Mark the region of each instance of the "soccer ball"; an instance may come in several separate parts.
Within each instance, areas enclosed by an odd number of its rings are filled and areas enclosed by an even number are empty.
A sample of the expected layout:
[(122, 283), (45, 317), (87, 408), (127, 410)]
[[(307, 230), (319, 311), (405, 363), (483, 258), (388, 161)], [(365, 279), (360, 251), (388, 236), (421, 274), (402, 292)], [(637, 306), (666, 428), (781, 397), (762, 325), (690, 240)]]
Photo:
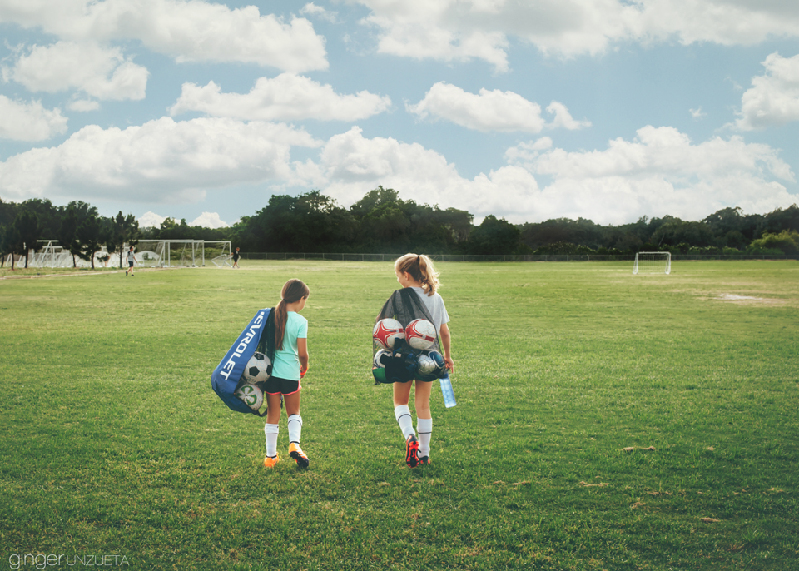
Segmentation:
[(384, 356), (391, 356), (392, 353), (389, 350), (381, 349), (375, 354), (374, 359), (374, 366), (378, 368), (384, 368), (385, 364), (380, 360)]
[(258, 352), (255, 352), (248, 362), (242, 375), (242, 380), (246, 383), (252, 385), (258, 383), (267, 381), (271, 376), (267, 373), (268, 368), (271, 363), (268, 357), (262, 353)]
[(373, 331), (373, 339), (384, 349), (394, 349), (397, 340), (405, 338), (403, 329), (398, 320), (387, 318), (377, 322)]
[(263, 392), (256, 385), (244, 384), (235, 391), (234, 395), (244, 402), (248, 407), (255, 411), (259, 410), (263, 403)]
[(419, 374), (426, 377), (431, 375), (437, 370), (437, 365), (435, 361), (427, 355), (421, 354), (418, 359), (418, 370)]
[(436, 333), (434, 325), (430, 321), (418, 319), (410, 322), (405, 330), (405, 337), (408, 344), (413, 348), (419, 350), (428, 350), (433, 348), (436, 340)]

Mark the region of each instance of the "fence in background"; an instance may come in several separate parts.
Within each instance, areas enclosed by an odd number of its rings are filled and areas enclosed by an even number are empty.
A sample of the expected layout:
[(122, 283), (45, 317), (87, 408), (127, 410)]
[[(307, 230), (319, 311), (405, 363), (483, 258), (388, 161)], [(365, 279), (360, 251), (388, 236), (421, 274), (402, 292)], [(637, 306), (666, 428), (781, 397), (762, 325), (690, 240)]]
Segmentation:
[[(517, 261), (536, 262), (559, 261), (589, 261), (593, 262), (608, 261), (633, 262), (636, 254), (624, 255), (453, 255), (434, 255), (429, 256), (435, 261), (459, 261), (474, 262)], [(319, 260), (342, 261), (371, 261), (382, 262), (394, 260), (400, 255), (396, 254), (342, 253), (287, 253), (241, 252), (243, 260)], [(762, 255), (699, 255), (677, 254), (672, 253), (672, 261), (743, 260), (784, 260), (795, 258), (784, 256)]]

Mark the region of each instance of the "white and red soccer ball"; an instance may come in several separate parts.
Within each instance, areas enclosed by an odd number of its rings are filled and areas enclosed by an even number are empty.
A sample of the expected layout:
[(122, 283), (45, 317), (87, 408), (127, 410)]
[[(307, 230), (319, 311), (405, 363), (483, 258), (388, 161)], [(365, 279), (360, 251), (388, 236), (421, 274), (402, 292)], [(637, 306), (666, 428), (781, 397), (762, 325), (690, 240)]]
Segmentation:
[(397, 339), (405, 339), (404, 330), (398, 320), (387, 318), (377, 322), (373, 331), (373, 337), (382, 349), (394, 350)]
[(405, 329), (405, 341), (413, 348), (419, 350), (429, 350), (433, 348), (436, 340), (436, 331), (434, 326), (429, 320), (418, 319), (410, 322)]

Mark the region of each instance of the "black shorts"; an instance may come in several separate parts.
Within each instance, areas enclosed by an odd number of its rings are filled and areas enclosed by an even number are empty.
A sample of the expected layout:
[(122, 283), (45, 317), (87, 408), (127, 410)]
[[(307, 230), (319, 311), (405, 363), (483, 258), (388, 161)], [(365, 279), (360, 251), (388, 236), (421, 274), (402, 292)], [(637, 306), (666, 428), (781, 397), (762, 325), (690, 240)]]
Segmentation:
[(134, 264), (134, 262), (132, 261), (127, 262), (129, 263), (129, 267), (132, 268)]
[(263, 385), (263, 389), (266, 394), (276, 395), (277, 394), (290, 395), (300, 391), (301, 387), (299, 380), (288, 380), (273, 376), (271, 376)]
[(427, 378), (425, 379), (412, 379), (405, 381), (395, 381), (399, 384), (404, 384), (412, 381), (425, 382), (431, 382), (436, 379), (431, 378)]

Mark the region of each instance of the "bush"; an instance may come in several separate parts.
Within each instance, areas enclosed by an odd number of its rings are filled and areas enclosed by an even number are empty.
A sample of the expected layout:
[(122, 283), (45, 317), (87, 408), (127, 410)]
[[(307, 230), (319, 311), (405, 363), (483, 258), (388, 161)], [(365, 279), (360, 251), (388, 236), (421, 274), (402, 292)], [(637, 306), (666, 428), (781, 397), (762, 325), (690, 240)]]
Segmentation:
[(765, 232), (761, 238), (752, 242), (747, 250), (749, 252), (759, 254), (763, 254), (795, 256), (799, 255), (799, 232), (784, 230), (776, 234)]

